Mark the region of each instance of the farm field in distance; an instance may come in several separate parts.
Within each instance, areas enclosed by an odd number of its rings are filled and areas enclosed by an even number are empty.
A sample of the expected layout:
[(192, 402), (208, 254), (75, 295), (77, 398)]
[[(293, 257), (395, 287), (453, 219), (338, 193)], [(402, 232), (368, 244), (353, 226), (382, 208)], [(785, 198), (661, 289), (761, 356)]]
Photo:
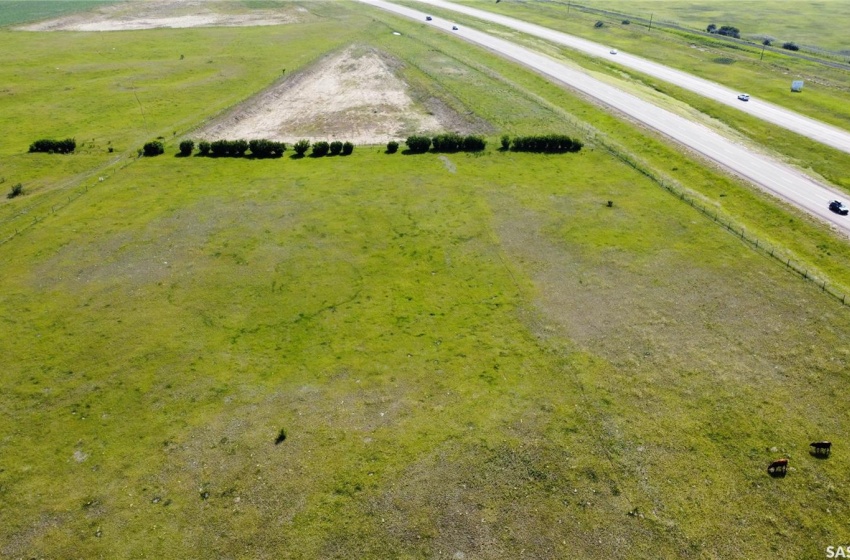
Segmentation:
[[(352, 558), (697, 558), (820, 557), (828, 546), (850, 542), (849, 418), (842, 410), (848, 383), (850, 314), (836, 299), (713, 222), (613, 154), (613, 144), (783, 251), (810, 264), (832, 283), (849, 286), (847, 241), (814, 222), (531, 73), (414, 23), (347, 2), (246, 2), (229, 4), (227, 12), (303, 8), (303, 19), (280, 26), (46, 33), (0, 30), (0, 47), (15, 45), (14, 58), (1, 69), (0, 120), (38, 106), (0, 147), (4, 191), (19, 180), (25, 195), (0, 201), (0, 355), (0, 557)], [(358, 144), (351, 156), (268, 159), (175, 157), (178, 144), (233, 111), (289, 79), (305, 85), (348, 48), (363, 58), (376, 53), (408, 88), (411, 116), (432, 113), (446, 124), (488, 138), (488, 148), (479, 154), (387, 154), (384, 144)], [(541, 132), (566, 133), (586, 143), (578, 154), (538, 155), (498, 150), (500, 137)], [(56, 134), (86, 143), (80, 153), (67, 156), (25, 153), (31, 140)], [(167, 148), (163, 156), (140, 159), (135, 150), (159, 136)], [(835, 443), (828, 460), (810, 455), (808, 443), (823, 438)], [(779, 456), (791, 459), (787, 477), (771, 478), (764, 469)], [(378, 106), (347, 113), (353, 133)], [(41, 79), (30, 68), (52, 67), (61, 72)]]
[(109, 0), (75, 0), (71, 1), (61, 0), (5, 0), (0, 11), (0, 26), (5, 26), (25, 23), (36, 20), (57, 17), (78, 12), (82, 12), (114, 3)]
[(648, 19), (652, 15), (657, 21), (674, 23), (699, 30), (705, 30), (709, 24), (714, 23), (719, 27), (723, 25), (732, 25), (740, 29), (742, 37), (757, 39), (768, 37), (780, 45), (787, 41), (794, 42), (801, 46), (821, 49), (850, 56), (850, 45), (843, 30), (850, 26), (850, 5), (839, 0), (829, 0), (825, 2), (814, 0), (794, 2), (793, 6), (780, 2), (769, 2), (765, 0), (748, 0), (741, 2), (726, 0), (696, 1), (632, 0), (585, 0), (582, 4), (589, 7), (620, 12)]

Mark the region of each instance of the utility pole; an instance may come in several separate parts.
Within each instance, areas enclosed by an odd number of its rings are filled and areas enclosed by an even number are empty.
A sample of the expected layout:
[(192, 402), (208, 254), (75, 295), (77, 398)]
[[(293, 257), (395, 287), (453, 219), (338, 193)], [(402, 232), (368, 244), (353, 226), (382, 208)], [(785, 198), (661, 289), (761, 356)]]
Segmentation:
[(762, 51), (761, 52), (760, 61), (763, 60), (763, 56), (766, 45), (767, 44), (763, 43)]
[(652, 25), (653, 15), (655, 14), (651, 14), (649, 26), (649, 29), (647, 30), (651, 31)]
[(568, 15), (570, 12), (571, 4), (571, 0), (569, 0), (568, 3)]

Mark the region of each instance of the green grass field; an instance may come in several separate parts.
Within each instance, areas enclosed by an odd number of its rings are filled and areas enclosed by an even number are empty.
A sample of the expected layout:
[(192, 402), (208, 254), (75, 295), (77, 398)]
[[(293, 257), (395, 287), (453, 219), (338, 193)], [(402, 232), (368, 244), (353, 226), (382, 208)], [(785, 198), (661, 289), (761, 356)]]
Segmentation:
[(114, 0), (5, 0), (0, 6), (0, 27), (8, 26), (46, 19), (64, 16), (74, 13), (82, 12), (115, 3)]
[[(73, 71), (53, 80), (22, 76), (0, 103), (0, 115), (24, 111), (29, 97), (41, 105), (0, 150), (6, 184), (21, 179), (31, 191), (0, 203), (0, 231), (23, 230), (0, 246), (0, 356), (0, 557), (347, 558), (703, 558), (820, 557), (827, 546), (848, 542), (848, 416), (844, 413), (850, 324), (846, 307), (694, 210), (604, 149), (606, 141), (665, 174), (779, 248), (809, 262), (836, 283), (850, 286), (847, 242), (811, 220), (676, 152), (673, 148), (531, 74), (415, 24), (345, 3), (310, 3), (321, 21), (295, 27), (46, 35), (0, 33), (0, 43), (18, 45), (8, 77), (42, 65), (59, 44)], [(349, 157), (260, 160), (173, 157), (178, 139), (218, 112), (278, 80), (281, 65), (294, 72), (326, 52), (352, 42), (372, 45), (404, 61), (400, 72), (420, 96), (436, 95), (511, 135), (550, 130), (581, 136), (588, 144), (580, 154), (545, 156), (499, 152), (495, 134), (483, 155), (387, 155), (382, 146), (358, 146)], [(128, 97), (97, 77), (109, 64), (92, 54), (94, 42), (123, 49), (120, 81), (144, 82), (147, 126)], [(83, 153), (65, 157), (24, 153), (32, 136), (52, 133), (96, 139)], [(136, 159), (135, 148), (158, 135), (166, 138), (166, 156)], [(788, 477), (773, 479), (764, 472), (769, 461), (782, 455), (792, 460)], [(831, 438), (836, 448), (828, 460), (808, 455), (808, 442)], [(71, 192), (83, 194), (52, 211)], [(99, 96), (79, 93), (87, 82)], [(283, 60), (263, 45), (289, 53)]]

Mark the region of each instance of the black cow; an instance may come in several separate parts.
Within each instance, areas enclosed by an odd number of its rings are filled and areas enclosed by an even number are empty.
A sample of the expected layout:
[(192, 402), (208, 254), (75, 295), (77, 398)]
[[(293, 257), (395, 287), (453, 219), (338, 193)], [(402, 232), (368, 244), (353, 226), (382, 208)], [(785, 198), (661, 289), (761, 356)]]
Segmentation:
[(823, 455), (828, 456), (831, 452), (831, 442), (827, 441), (819, 441), (810, 443), (810, 447), (814, 447), (814, 454), (819, 455)]

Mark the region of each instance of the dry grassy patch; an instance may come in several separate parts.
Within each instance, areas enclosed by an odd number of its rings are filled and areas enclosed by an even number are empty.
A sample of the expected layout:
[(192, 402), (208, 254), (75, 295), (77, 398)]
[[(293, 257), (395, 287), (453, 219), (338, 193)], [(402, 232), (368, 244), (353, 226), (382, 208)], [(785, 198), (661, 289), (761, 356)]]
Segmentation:
[(225, 27), (265, 26), (286, 24), (298, 22), (307, 10), (296, 6), (282, 4), (283, 9), (267, 10), (252, 10), (248, 12), (226, 12), (227, 3), (211, 2), (200, 0), (179, 1), (173, 0), (150, 0), (145, 2), (128, 2), (103, 7), (91, 12), (66, 16), (22, 26), (18, 29), (29, 31), (117, 31), (162, 28)]

